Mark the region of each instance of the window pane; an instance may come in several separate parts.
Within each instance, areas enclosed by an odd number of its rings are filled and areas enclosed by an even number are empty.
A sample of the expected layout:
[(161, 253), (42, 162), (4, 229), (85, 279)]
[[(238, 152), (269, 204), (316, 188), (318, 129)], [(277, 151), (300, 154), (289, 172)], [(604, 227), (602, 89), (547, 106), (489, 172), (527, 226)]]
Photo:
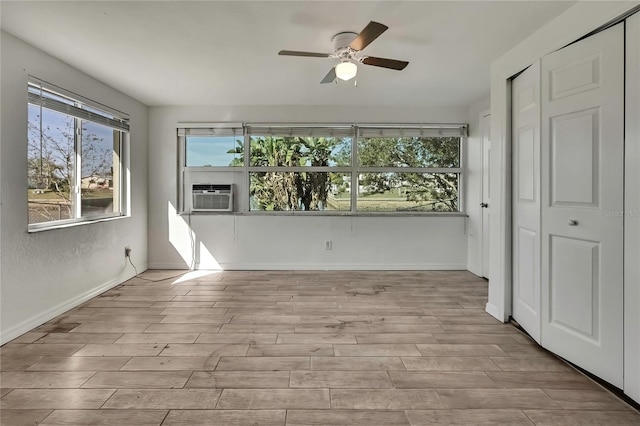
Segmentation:
[(460, 137), (369, 137), (359, 139), (358, 146), (359, 164), (363, 167), (422, 167), (439, 168), (460, 167)]
[(348, 166), (351, 162), (351, 138), (345, 137), (301, 137), (295, 136), (291, 137), (271, 136), (251, 136), (251, 157), (250, 162), (251, 166), (269, 166), (273, 167), (280, 166), (289, 167), (312, 166)]
[(263, 173), (250, 173), (250, 211), (350, 211), (350, 189), (349, 174), (322, 172), (267, 172)]
[(75, 119), (68, 115), (42, 108), (29, 103), (28, 108), (28, 202), (29, 224), (76, 218), (70, 190), (75, 178)]
[(121, 132), (100, 124), (86, 121), (82, 121), (81, 158), (81, 217), (89, 217), (120, 212), (118, 191), (113, 189), (117, 186), (120, 174), (119, 163)]
[(454, 173), (364, 173), (359, 175), (359, 191), (357, 199), (357, 212), (429, 212), (433, 211), (444, 212), (458, 212), (458, 199), (459, 175)]
[(221, 166), (225, 167), (232, 166), (244, 166), (243, 153), (244, 153), (243, 144), (243, 136), (186, 136), (186, 167), (213, 166)]

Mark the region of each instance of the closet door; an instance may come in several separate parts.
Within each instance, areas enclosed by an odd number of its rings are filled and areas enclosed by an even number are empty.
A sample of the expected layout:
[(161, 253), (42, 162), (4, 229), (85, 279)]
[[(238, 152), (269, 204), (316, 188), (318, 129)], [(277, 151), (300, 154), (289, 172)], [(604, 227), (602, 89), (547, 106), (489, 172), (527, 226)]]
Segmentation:
[(512, 155), (513, 245), (513, 318), (540, 344), (540, 62), (537, 61), (512, 81)]
[(626, 20), (626, 64), (625, 147), (625, 235), (625, 371), (624, 392), (640, 404), (640, 243), (640, 85), (640, 11)]
[(620, 24), (542, 58), (542, 177), (541, 192), (542, 198), (541, 259), (542, 319), (541, 340), (544, 347), (617, 386), (623, 387), (623, 259), (624, 85), (624, 26)]

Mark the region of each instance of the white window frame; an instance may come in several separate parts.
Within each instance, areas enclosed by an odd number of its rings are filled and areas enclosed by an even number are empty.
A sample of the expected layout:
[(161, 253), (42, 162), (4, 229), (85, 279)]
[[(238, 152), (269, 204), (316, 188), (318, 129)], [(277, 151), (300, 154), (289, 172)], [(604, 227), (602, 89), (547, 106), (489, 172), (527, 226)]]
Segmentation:
[[(333, 124), (317, 123), (313, 124), (301, 123), (250, 123), (246, 125), (245, 153), (247, 197), (250, 197), (251, 173), (280, 172), (280, 173), (299, 172), (317, 173), (319, 172), (349, 174), (353, 177), (352, 172), (354, 168), (353, 157), (354, 144), (357, 138), (357, 128), (352, 124)], [(336, 136), (351, 137), (351, 164), (347, 166), (299, 166), (295, 167), (285, 166), (251, 166), (250, 161), (251, 156), (250, 147), (251, 136), (271, 136), (282, 136)], [(259, 210), (248, 210), (250, 214), (258, 215), (262, 214), (273, 215), (341, 215), (354, 213), (354, 205), (350, 199), (350, 210), (291, 210), (281, 211)]]
[[(369, 212), (357, 210), (357, 191), (351, 191), (350, 210), (327, 210), (309, 211), (301, 210), (279, 211), (250, 210), (248, 206), (233, 213), (238, 214), (263, 215), (325, 215), (329, 216), (346, 215), (369, 216), (374, 215), (409, 216), (413, 215), (426, 216), (438, 216), (443, 215), (464, 216), (463, 196), (465, 147), (467, 138), (467, 124), (406, 124), (402, 123), (384, 124), (377, 123), (355, 124), (338, 123), (334, 124), (318, 123), (309, 124), (305, 123), (192, 123), (178, 123), (177, 133), (178, 137), (178, 156), (177, 169), (178, 179), (177, 196), (178, 214), (191, 214), (186, 199), (190, 193), (185, 186), (186, 175), (193, 172), (212, 172), (233, 173), (242, 172), (245, 177), (244, 187), (237, 188), (237, 194), (248, 199), (250, 195), (250, 174), (260, 172), (325, 172), (349, 174), (352, 182), (357, 184), (360, 173), (453, 173), (458, 175), (458, 195), (457, 199), (458, 211), (452, 212), (408, 211), (375, 211)], [(303, 134), (295, 134), (296, 129), (338, 129), (342, 130), (349, 127), (354, 128), (354, 133), (351, 139), (351, 166), (305, 166), (297, 167), (279, 166), (271, 167), (250, 165), (250, 136), (269, 136), (254, 132), (249, 129), (275, 129), (282, 128), (293, 129), (294, 135), (303, 136)], [(453, 168), (421, 167), (360, 167), (357, 152), (360, 129), (382, 129), (386, 132), (397, 132), (396, 136), (414, 134), (427, 137), (459, 137), (459, 167)], [(222, 166), (186, 167), (186, 136), (190, 129), (200, 129), (198, 134), (202, 134), (202, 129), (210, 129), (212, 136), (222, 129), (243, 128), (244, 152), (244, 166)], [(226, 214), (224, 213), (197, 213), (201, 214)]]
[[(379, 132), (382, 136), (395, 137), (411, 137), (415, 136), (424, 137), (459, 137), (458, 153), (459, 157), (459, 166), (453, 168), (431, 167), (395, 167), (391, 166), (373, 167), (356, 165), (353, 178), (355, 182), (359, 182), (359, 174), (366, 173), (408, 173), (431, 174), (458, 174), (457, 202), (458, 210), (454, 212), (402, 212), (398, 211), (384, 212), (373, 212), (377, 214), (393, 214), (397, 215), (418, 214), (460, 214), (464, 212), (462, 203), (464, 198), (463, 191), (464, 149), (467, 132), (467, 125), (414, 125), (392, 124), (363, 124), (358, 127), (358, 131), (353, 150), (357, 150), (359, 139), (367, 137), (360, 134), (364, 133)], [(368, 214), (362, 211), (357, 211), (357, 191), (352, 191), (352, 205), (356, 214)], [(358, 161), (356, 152), (353, 161)]]
[[(31, 233), (117, 219), (130, 216), (129, 137), (129, 116), (125, 113), (106, 106), (35, 77), (29, 75), (28, 82), (28, 105), (33, 105), (40, 108), (40, 115), (45, 108), (74, 118), (74, 150), (75, 160), (73, 182), (73, 187), (69, 191), (69, 196), (73, 198), (72, 206), (75, 211), (74, 218), (28, 224), (28, 232)], [(78, 169), (82, 164), (82, 120), (109, 127), (120, 132), (119, 150), (118, 154), (119, 162), (113, 165), (114, 171), (118, 167), (118, 191), (117, 200), (119, 207), (118, 211), (109, 213), (86, 216), (81, 216), (81, 174)], [(65, 99), (68, 103), (63, 102), (50, 98), (51, 95)], [(33, 93), (32, 88), (42, 91), (40, 95)]]

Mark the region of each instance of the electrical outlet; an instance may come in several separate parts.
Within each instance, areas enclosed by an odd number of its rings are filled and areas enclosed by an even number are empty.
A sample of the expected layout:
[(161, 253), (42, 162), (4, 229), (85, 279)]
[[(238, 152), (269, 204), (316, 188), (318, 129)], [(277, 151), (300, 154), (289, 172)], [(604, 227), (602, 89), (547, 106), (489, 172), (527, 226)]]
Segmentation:
[(332, 242), (331, 240), (327, 240), (326, 242), (325, 240), (325, 250), (332, 250)]
[(125, 256), (126, 258), (130, 257), (131, 252), (131, 248), (127, 246), (125, 246), (124, 253), (125, 251)]

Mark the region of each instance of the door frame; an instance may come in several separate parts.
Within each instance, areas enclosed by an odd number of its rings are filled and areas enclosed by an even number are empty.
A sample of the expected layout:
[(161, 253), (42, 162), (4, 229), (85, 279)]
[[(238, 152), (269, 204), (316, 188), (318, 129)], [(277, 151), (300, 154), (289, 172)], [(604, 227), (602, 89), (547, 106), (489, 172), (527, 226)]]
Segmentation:
[[(510, 171), (511, 155), (511, 92), (510, 79), (536, 60), (575, 41), (600, 28), (629, 15), (634, 11), (640, 10), (640, 1), (626, 1), (613, 3), (580, 2), (570, 7), (563, 13), (492, 63), (491, 70), (491, 93), (492, 165), (490, 178), (492, 201), (491, 229), (493, 230), (490, 237), (491, 253), (491, 274), (489, 281), (489, 296), (485, 310), (500, 321), (507, 322), (511, 314), (512, 269), (511, 240), (511, 175)], [(625, 387), (640, 389), (640, 373), (635, 377), (625, 377)], [(640, 360), (640, 344), (632, 352), (626, 351), (625, 365), (629, 359)], [(625, 329), (640, 329), (640, 318), (634, 318), (631, 324), (625, 322)], [(625, 279), (625, 294), (629, 294), (631, 284), (640, 287), (640, 283), (631, 283)], [(631, 397), (640, 403), (640, 394), (632, 394)], [(640, 293), (640, 289), (633, 288), (634, 294)]]
[[(486, 117), (489, 117), (488, 127), (489, 135), (489, 143), (491, 143), (491, 123), (490, 119), (491, 113), (491, 109), (485, 109), (479, 113), (480, 136), (481, 168), (480, 191), (481, 196), (480, 199), (481, 204), (485, 202), (484, 185), (485, 174), (484, 155), (484, 141)], [(479, 275), (485, 278), (489, 279), (489, 274), (485, 275), (485, 243), (490, 241), (489, 234), (485, 235), (484, 229), (485, 231), (484, 209), (480, 205), (476, 207), (479, 211), (480, 233), (480, 237), (478, 243), (478, 252), (480, 255)], [(485, 176), (490, 180), (489, 173)], [(490, 186), (490, 181), (486, 183)], [(490, 271), (490, 266), (486, 268)], [(490, 254), (488, 257), (490, 262)], [(492, 207), (489, 204), (489, 209)]]

